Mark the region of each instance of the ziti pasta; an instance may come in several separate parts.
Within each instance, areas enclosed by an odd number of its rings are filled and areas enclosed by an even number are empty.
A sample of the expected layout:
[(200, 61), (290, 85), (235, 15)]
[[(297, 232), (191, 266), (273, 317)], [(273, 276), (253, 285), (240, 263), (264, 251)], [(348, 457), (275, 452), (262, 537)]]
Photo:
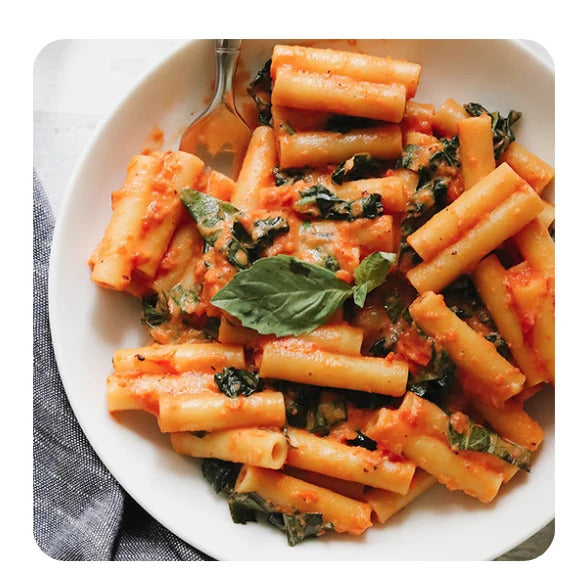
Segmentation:
[(278, 45), (247, 89), (255, 101), (255, 125), (236, 181), (205, 165), (198, 156), (172, 151), (137, 154), (128, 162), (126, 180), (112, 195), (111, 219), (89, 262), (95, 284), (132, 295), (141, 305), (141, 322), (151, 339), (145, 346), (117, 347), (106, 386), (109, 413), (131, 410), (154, 416), (175, 453), (199, 460), (203, 475), (227, 501), (234, 522), (260, 521), (284, 531), (290, 545), (325, 534), (362, 535), (369, 527), (380, 527), (435, 485), (489, 504), (520, 471), (527, 471), (546, 434), (525, 409), (525, 401), (554, 386), (554, 205), (542, 199), (555, 174), (551, 165), (514, 140), (520, 111), (491, 111), (477, 103), (458, 103), (450, 92), (441, 104), (419, 100), (420, 64), (401, 59), (302, 46)]

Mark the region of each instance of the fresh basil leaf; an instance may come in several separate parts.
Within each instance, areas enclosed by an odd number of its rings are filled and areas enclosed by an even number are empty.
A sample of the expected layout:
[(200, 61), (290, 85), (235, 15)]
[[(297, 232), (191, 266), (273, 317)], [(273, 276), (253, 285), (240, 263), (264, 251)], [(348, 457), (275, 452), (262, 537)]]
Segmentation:
[(327, 269), (286, 255), (278, 255), (257, 260), (251, 267), (236, 274), (230, 282), (213, 296), (211, 303), (222, 310), (239, 319), (242, 325), (265, 335), (272, 334), (277, 336), (300, 335), (308, 332), (325, 323), (352, 293), (352, 288), (336, 277), (334, 273)]
[(373, 253), (364, 259), (358, 267), (354, 271), (354, 279), (355, 283), (353, 291), (354, 303), (360, 307), (364, 306), (367, 295), (379, 286), (383, 284), (391, 268), (394, 264), (396, 260), (396, 256), (394, 253), (380, 252)]

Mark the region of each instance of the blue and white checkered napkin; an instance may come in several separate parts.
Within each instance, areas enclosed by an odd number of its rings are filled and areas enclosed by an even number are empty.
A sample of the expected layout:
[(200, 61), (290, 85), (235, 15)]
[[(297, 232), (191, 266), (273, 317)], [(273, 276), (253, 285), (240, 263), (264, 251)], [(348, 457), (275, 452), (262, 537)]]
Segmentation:
[(33, 190), (34, 194), (33, 219), (34, 233), (33, 256), (34, 261), (33, 342), (34, 365), (33, 370), (33, 532), (38, 545), (49, 556), (58, 560), (93, 561), (199, 561), (211, 559), (175, 536), (146, 513), (120, 486), (106, 469), (91, 447), (75, 418), (64, 391), (53, 352), (48, 320), (48, 267), (54, 220), (49, 203), (38, 177), (34, 174)]

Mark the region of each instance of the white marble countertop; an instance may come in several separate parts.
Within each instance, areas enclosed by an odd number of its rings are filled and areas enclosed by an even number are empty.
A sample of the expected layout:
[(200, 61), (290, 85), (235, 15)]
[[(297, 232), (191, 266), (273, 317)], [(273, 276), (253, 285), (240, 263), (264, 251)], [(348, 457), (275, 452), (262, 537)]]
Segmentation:
[[(142, 76), (168, 53), (184, 41), (178, 40), (59, 40), (48, 45), (38, 54), (34, 66), (34, 90), (33, 101), (34, 125), (33, 163), (37, 173), (44, 186), (56, 217), (61, 201), (76, 163), (101, 122)], [(553, 522), (522, 545), (503, 556), (500, 560), (525, 560), (539, 556), (547, 549), (553, 537), (554, 527)], [(539, 45), (531, 44), (532, 48), (544, 58), (549, 59), (547, 54)]]

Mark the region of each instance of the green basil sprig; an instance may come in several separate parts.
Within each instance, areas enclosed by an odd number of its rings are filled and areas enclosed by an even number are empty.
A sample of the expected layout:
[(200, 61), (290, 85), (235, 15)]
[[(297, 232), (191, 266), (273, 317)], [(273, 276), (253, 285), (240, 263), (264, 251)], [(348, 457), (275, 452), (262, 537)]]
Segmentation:
[(394, 254), (377, 252), (367, 257), (354, 272), (355, 283), (352, 287), (340, 279), (329, 269), (303, 261), (287, 255), (280, 255), (259, 259), (248, 269), (238, 272), (229, 283), (213, 296), (211, 303), (222, 310), (239, 319), (242, 325), (265, 335), (271, 334), (278, 337), (308, 333), (320, 325), (324, 324), (347, 299), (353, 296), (355, 303), (363, 307), (367, 294), (383, 283), (395, 259)]

